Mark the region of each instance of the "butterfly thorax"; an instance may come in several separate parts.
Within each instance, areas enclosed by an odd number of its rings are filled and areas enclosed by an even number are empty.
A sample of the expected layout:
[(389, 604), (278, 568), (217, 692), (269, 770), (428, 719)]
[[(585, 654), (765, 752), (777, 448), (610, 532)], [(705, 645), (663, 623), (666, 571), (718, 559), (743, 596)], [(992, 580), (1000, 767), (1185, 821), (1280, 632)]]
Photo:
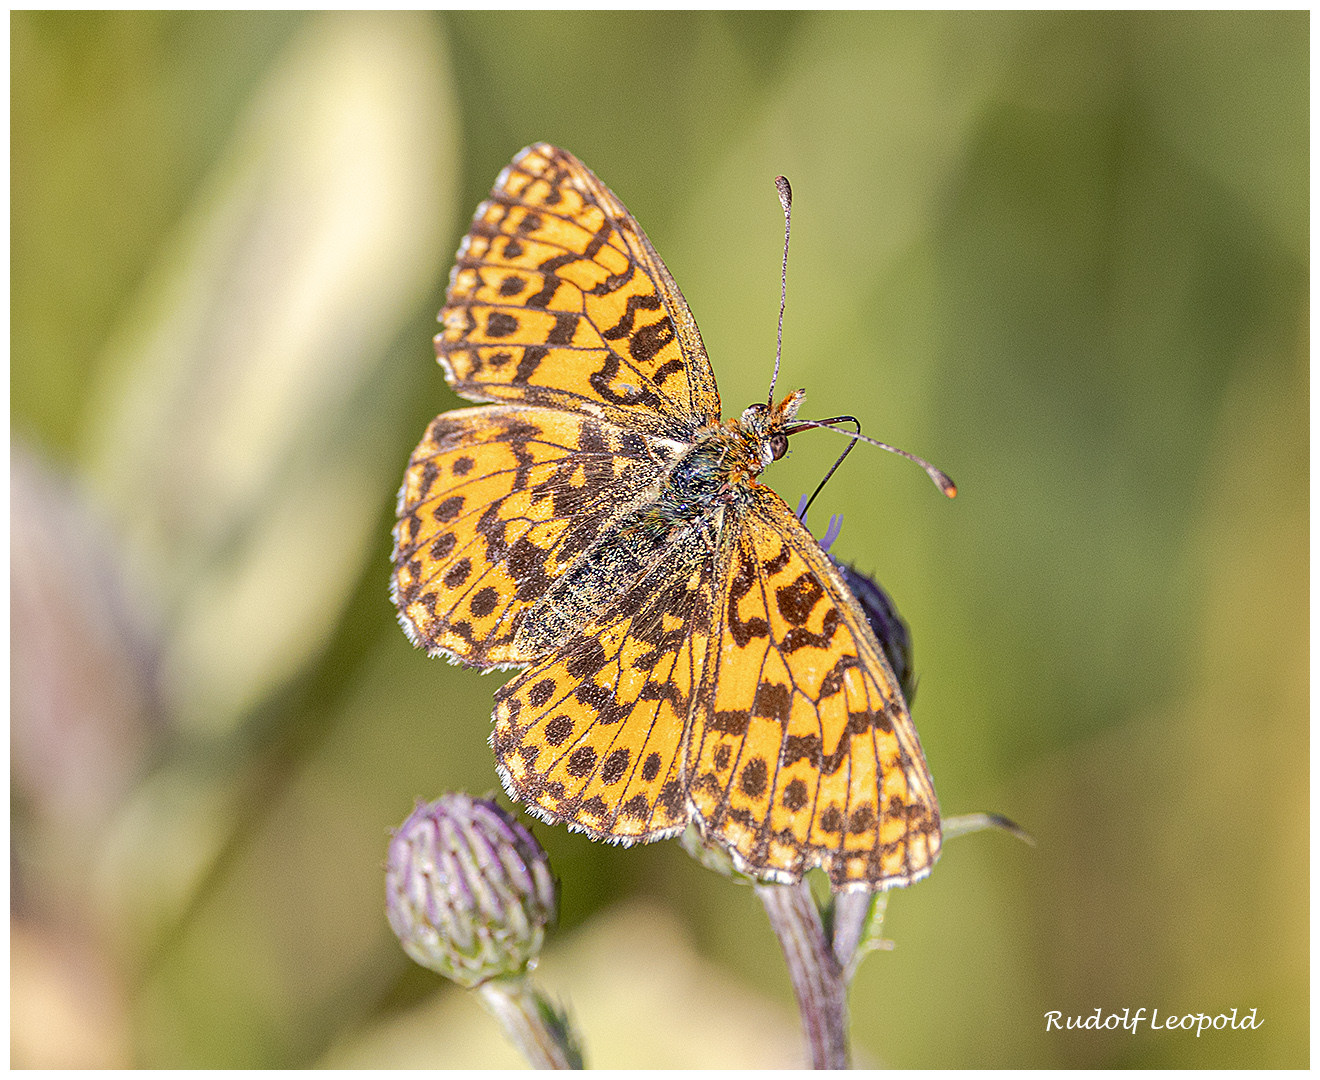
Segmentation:
[(774, 461), (785, 456), (788, 446), (786, 427), (795, 418), (806, 391), (799, 389), (789, 394), (776, 406), (758, 402), (748, 406), (737, 420), (725, 420), (723, 426), (730, 436), (730, 450), (726, 467), (729, 484), (735, 487), (749, 484)]

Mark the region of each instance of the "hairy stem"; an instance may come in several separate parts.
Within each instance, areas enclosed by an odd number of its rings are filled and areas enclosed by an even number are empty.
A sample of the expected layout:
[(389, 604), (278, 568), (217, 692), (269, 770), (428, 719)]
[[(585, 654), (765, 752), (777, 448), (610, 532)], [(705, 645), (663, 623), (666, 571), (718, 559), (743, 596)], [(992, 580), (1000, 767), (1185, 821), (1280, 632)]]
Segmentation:
[(825, 933), (818, 910), (807, 883), (803, 881), (793, 885), (757, 884), (756, 889), (784, 952), (810, 1050), (813, 1069), (849, 1069), (847, 996), (842, 967), (836, 959)]
[(581, 1052), (565, 1017), (532, 986), (526, 975), (493, 979), (476, 987), (484, 1005), (500, 1023), (507, 1036), (535, 1069), (579, 1069), (583, 1067)]
[(875, 894), (868, 891), (852, 891), (838, 894), (834, 899), (832, 927), (834, 956), (844, 974), (845, 986), (850, 968), (863, 937), (867, 919)]

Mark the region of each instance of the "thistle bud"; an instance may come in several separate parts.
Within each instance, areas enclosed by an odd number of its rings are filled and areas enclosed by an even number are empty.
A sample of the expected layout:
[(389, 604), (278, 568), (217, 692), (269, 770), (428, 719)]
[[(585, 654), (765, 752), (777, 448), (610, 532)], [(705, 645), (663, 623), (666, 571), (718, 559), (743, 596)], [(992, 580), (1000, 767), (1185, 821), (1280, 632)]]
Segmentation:
[(546, 926), (555, 920), (556, 888), (545, 853), (529, 832), (493, 802), (457, 793), (418, 806), (391, 838), (386, 874), (387, 916), (405, 951), (417, 962), (470, 989), (495, 977), (522, 974), (540, 953)]
[(910, 709), (917, 685), (912, 663), (912, 642), (909, 628), (898, 612), (887, 592), (868, 576), (861, 573), (851, 566), (836, 562), (839, 570), (858, 601), (867, 620), (875, 634), (898, 681), (906, 703)]

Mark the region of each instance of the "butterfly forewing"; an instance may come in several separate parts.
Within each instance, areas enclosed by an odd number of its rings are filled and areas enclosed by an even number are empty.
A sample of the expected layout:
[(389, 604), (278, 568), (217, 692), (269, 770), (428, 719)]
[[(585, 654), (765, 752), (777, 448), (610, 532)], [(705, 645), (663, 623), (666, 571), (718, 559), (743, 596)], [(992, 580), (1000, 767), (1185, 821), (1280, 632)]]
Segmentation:
[(677, 288), (639, 226), (615, 196), (576, 157), (541, 143), (522, 152), (500, 177), (488, 200), (479, 207), (453, 272), (436, 347), (454, 391), (472, 399), (528, 402), (606, 416), (627, 427), (684, 434), (720, 415), (713, 373), (695, 324)]

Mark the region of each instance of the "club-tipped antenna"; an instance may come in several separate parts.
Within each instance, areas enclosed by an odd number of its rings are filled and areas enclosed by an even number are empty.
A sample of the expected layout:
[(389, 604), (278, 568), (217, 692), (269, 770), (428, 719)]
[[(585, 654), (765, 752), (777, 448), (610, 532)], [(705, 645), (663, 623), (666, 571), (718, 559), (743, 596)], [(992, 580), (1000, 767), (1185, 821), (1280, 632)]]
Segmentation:
[[(857, 443), (853, 438), (848, 444), (805, 502), (798, 516), (805, 524), (805, 515), (810, 506), (823, 489), (825, 485)], [(860, 436), (861, 426), (857, 418), (849, 416), (833, 417), (826, 421), (814, 422), (823, 425), (831, 425), (836, 423), (853, 422), (857, 427), (857, 434)]]
[(779, 312), (776, 359), (766, 406), (772, 410), (774, 403), (774, 390), (781, 362), (783, 325), (786, 299), (786, 277), (791, 218), (792, 191), (788, 179), (782, 175), (776, 177), (775, 182), (785, 217), (785, 236), (781, 275), (781, 300)]
[[(809, 428), (822, 428), (845, 434), (851, 440), (850, 447), (858, 441), (862, 441), (903, 457), (921, 466), (938, 488), (949, 498), (955, 497), (957, 493), (956, 485), (948, 475), (925, 460), (901, 449), (860, 434), (860, 423), (853, 417), (836, 417), (821, 421), (799, 421), (784, 429), (784, 435), (789, 436)], [(857, 424), (859, 430), (855, 433), (843, 431), (833, 424), (851, 422)], [(833, 468), (837, 468), (848, 451), (845, 451)], [(832, 468), (826, 479), (834, 472)]]

